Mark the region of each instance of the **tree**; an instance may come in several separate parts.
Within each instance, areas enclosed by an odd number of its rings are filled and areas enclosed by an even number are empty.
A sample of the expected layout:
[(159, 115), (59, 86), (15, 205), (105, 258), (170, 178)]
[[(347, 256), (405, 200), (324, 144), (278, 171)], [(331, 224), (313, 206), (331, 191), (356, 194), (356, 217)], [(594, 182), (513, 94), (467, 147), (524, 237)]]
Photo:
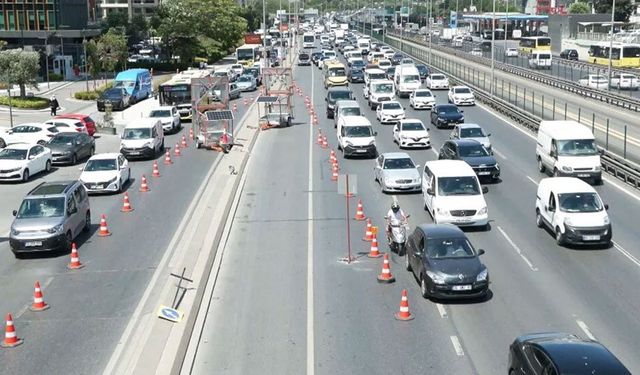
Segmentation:
[(2, 40), (0, 40), (0, 50), (2, 50), (6, 47), (7, 43), (6, 41)]
[(21, 49), (12, 49), (0, 51), (0, 81), (9, 85), (15, 84), (19, 86), (20, 90), (20, 97), (23, 98), (26, 96), (26, 86), (29, 85), (37, 89), (37, 77), (39, 69), (40, 56), (38, 52), (28, 52)]
[(127, 27), (127, 35), (130, 41), (135, 43), (145, 38), (149, 30), (150, 25), (146, 18), (142, 14), (137, 14), (132, 17), (131, 21)]
[(119, 63), (124, 63), (128, 55), (127, 43), (125, 35), (121, 32), (113, 28), (104, 34), (97, 40), (97, 54), (99, 57), (101, 68), (107, 71), (115, 71), (115, 70)]
[(93, 79), (94, 91), (96, 88), (96, 79), (100, 74), (102, 67), (101, 61), (98, 52), (98, 43), (93, 39), (87, 42), (86, 45), (87, 62), (88, 70), (91, 75)]
[(582, 2), (578, 1), (571, 4), (568, 9), (568, 13), (571, 14), (587, 14), (591, 12), (591, 8), (589, 4)]
[[(630, 16), (633, 12), (635, 8), (634, 3), (630, 0), (616, 0), (615, 17), (614, 16), (615, 21), (628, 22)], [(596, 0), (594, 6), (596, 13), (611, 14), (612, 2), (611, 0)]]

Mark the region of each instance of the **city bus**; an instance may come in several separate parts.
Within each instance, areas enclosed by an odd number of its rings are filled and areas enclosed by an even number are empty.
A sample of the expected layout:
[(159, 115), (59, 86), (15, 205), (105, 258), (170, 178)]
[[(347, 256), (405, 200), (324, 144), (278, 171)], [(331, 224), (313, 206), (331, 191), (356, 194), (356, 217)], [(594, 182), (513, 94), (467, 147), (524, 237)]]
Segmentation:
[(551, 39), (548, 37), (536, 36), (534, 37), (521, 37), (518, 50), (523, 54), (527, 55), (534, 51), (551, 51)]
[(168, 81), (159, 86), (159, 99), (160, 105), (171, 105), (176, 106), (180, 114), (180, 118), (183, 120), (191, 120), (192, 116), (192, 110), (191, 83), (193, 78), (205, 78), (211, 75), (211, 71), (207, 70), (190, 69), (176, 74)]
[[(636, 68), (640, 67), (640, 44), (631, 44), (614, 42), (611, 52), (611, 58), (612, 66), (617, 67), (632, 68)], [(610, 42), (602, 42), (600, 43), (591, 45), (589, 49), (589, 61), (595, 64), (608, 66), (609, 60)]]
[(238, 63), (242, 64), (247, 67), (252, 66), (255, 62), (260, 60), (260, 54), (261, 54), (260, 50), (262, 46), (258, 44), (246, 44), (236, 49), (236, 56)]
[(303, 48), (313, 48), (315, 45), (315, 34), (311, 32), (309, 32), (303, 34)]

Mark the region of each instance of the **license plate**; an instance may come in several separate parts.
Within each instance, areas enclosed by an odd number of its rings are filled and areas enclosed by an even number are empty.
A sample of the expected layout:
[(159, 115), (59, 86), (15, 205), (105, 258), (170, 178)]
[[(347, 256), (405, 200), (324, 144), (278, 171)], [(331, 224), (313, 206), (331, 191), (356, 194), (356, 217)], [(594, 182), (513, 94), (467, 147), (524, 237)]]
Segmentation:
[(358, 153), (365, 153), (368, 151), (363, 149), (359, 149), (355, 151)]
[(128, 153), (131, 155), (138, 155), (141, 153), (138, 151), (133, 151)]
[(33, 247), (42, 246), (42, 241), (28, 241), (30, 242), (26, 242), (25, 245), (27, 247)]
[(578, 178), (579, 177), (587, 178), (591, 176), (588, 174), (578, 174)]
[(454, 285), (452, 288), (452, 290), (457, 291), (464, 291), (471, 290), (472, 286), (470, 285)]
[(478, 175), (490, 175), (490, 172), (479, 172)]
[(593, 241), (600, 240), (600, 236), (598, 235), (587, 235), (582, 237), (584, 241)]
[(101, 185), (97, 184), (93, 184), (92, 186), (91, 184), (91, 189), (97, 189), (101, 188)]
[(471, 222), (471, 219), (469, 218), (464, 218), (460, 219), (457, 219), (456, 222), (459, 223), (467, 223)]

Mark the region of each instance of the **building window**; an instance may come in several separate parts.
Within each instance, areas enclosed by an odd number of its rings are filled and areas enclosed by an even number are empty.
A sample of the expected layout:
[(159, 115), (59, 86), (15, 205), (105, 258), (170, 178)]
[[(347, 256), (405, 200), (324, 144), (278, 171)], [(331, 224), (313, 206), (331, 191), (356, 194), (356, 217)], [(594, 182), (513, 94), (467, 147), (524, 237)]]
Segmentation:
[(4, 13), (3, 11), (0, 17), (0, 30), (5, 30), (5, 18)]
[(56, 27), (56, 20), (55, 11), (48, 11), (48, 29), (55, 29)]
[(25, 30), (25, 16), (24, 11), (20, 10), (18, 10), (17, 13), (17, 19), (18, 17), (17, 24), (17, 30)]
[(33, 10), (29, 10), (27, 14), (28, 14), (28, 24), (29, 30), (36, 30), (35, 17), (34, 11)]
[(47, 29), (46, 24), (46, 20), (45, 11), (39, 11), (38, 14), (39, 26), (39, 30), (45, 30)]
[(12, 11), (9, 11), (8, 14), (8, 30), (16, 30), (15, 15), (16, 14)]

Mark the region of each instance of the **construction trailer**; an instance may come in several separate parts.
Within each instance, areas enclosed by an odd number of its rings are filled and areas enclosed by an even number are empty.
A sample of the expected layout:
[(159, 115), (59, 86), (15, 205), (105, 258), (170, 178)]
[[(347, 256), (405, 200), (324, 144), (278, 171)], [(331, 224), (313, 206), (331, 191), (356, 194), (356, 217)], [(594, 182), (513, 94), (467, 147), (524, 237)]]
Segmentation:
[(229, 107), (229, 77), (211, 76), (206, 77), (193, 78), (191, 82), (192, 113), (192, 129), (196, 137), (197, 148), (202, 148), (224, 152), (228, 152), (232, 147), (234, 143), (234, 116)]
[(271, 128), (291, 126), (293, 118), (295, 117), (293, 103), (294, 88), (291, 68), (283, 67), (262, 68), (263, 85), (264, 89), (263, 93), (258, 99), (258, 107), (260, 122), (260, 127), (264, 130)]

